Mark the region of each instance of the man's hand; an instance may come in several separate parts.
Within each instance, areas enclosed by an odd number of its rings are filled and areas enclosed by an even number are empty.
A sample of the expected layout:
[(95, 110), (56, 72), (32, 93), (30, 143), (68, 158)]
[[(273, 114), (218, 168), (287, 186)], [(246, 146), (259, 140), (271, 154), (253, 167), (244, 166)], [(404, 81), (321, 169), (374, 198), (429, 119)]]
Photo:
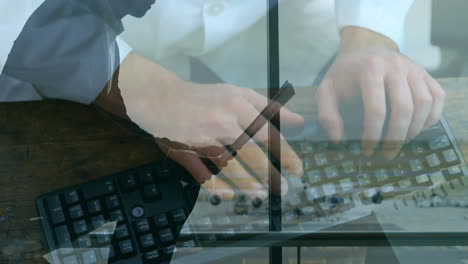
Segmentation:
[[(202, 147), (221, 146), (231, 144), (244, 130), (267, 104), (267, 98), (250, 89), (225, 84), (203, 85), (184, 81), (161, 67), (131, 52), (120, 67), (119, 84), (128, 115), (132, 121), (148, 132), (159, 138), (167, 138), (172, 141), (182, 143), (198, 150), (204, 150), (211, 149)], [(238, 156), (265, 184), (260, 184), (237, 159), (230, 160), (227, 167), (222, 172), (243, 191), (250, 196), (264, 198), (269, 160), (259, 146), (252, 141), (248, 147), (239, 151)], [(203, 164), (194, 151), (172, 150), (170, 157), (189, 170), (199, 183), (206, 183), (208, 190), (228, 199), (233, 197), (234, 193), (228, 184), (218, 179), (211, 180), (211, 173)], [(283, 168), (291, 175), (302, 176), (302, 162), (283, 138), (281, 154)], [(284, 108), (281, 113), (282, 124), (286, 126), (303, 126), (303, 117)], [(268, 140), (268, 131), (266, 126), (255, 135), (255, 140), (266, 147)], [(274, 156), (278, 156), (280, 151), (270, 150)]]
[[(354, 27), (346, 27), (342, 32), (342, 37), (340, 51), (335, 61), (317, 91), (316, 97), (319, 109), (319, 118), (322, 125), (328, 132), (330, 137), (333, 141), (340, 141), (344, 134), (343, 120), (339, 110), (340, 103), (348, 102), (361, 95), (364, 106), (364, 132), (362, 136), (362, 147), (365, 155), (371, 155), (374, 151), (382, 136), (385, 119), (389, 116), (389, 124), (383, 147), (383, 155), (387, 158), (391, 159), (398, 153), (403, 143), (419, 134), (424, 128), (434, 125), (441, 117), (445, 99), (445, 92), (438, 83), (421, 67), (417, 65), (399, 53), (395, 44), (389, 39), (381, 35), (362, 28)], [(387, 96), (391, 107), (391, 113), (387, 113), (386, 100)]]

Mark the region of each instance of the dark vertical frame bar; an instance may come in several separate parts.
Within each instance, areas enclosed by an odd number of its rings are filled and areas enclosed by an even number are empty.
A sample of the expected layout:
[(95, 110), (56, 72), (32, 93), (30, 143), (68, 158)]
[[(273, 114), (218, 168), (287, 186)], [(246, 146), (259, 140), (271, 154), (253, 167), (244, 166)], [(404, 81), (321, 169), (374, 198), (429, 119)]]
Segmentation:
[[(267, 6), (268, 10), (267, 15), (267, 34), (268, 70), (268, 94), (269, 100), (273, 98), (279, 90), (280, 86), (279, 51), (279, 13), (278, 0), (267, 0)], [(274, 172), (274, 168), (271, 163), (269, 166), (268, 178), (269, 194), (269, 232), (277, 232), (281, 231), (281, 196), (275, 196), (272, 192), (272, 178), (275, 177)], [(280, 114), (278, 113), (272, 120), (268, 127), (269, 141), (268, 143), (269, 149), (280, 149), (280, 136), (278, 133), (274, 133), (274, 127), (280, 129)], [(269, 250), (269, 259), (270, 264), (280, 264), (282, 261), (282, 248), (270, 247)], [(278, 162), (278, 167), (281, 168), (281, 157), (274, 157)], [(272, 155), (270, 151), (268, 155)], [(271, 156), (269, 160), (273, 160)], [(278, 188), (280, 191), (281, 186)]]

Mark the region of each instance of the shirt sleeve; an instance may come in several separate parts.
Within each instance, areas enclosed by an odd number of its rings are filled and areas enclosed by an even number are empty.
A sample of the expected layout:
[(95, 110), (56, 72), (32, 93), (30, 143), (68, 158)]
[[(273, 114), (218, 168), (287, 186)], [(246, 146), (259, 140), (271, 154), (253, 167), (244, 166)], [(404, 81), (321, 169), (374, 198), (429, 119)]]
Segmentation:
[[(120, 64), (120, 53), (124, 59), (131, 49), (125, 42), (115, 39), (123, 30), (121, 19), (126, 14), (116, 15), (114, 7), (128, 0), (113, 1), (105, 0), (45, 0), (28, 19), (21, 32), (11, 48), (1, 75), (27, 83), (43, 98), (63, 99), (88, 104), (94, 100), (109, 82)], [(8, 91), (3, 94), (18, 94), (18, 91)], [(10, 89), (15, 89), (20, 86), (11, 86)], [(120, 44), (122, 50), (118, 49)]]
[(393, 40), (401, 48), (403, 47), (404, 39), (404, 27), (406, 15), (414, 1), (412, 0), (336, 0), (336, 9), (337, 23), (339, 30), (347, 26), (357, 26), (366, 28), (386, 36)]
[(122, 64), (123, 61), (133, 49), (126, 41), (119, 36), (118, 36), (116, 40), (118, 49), (119, 51), (120, 64)]

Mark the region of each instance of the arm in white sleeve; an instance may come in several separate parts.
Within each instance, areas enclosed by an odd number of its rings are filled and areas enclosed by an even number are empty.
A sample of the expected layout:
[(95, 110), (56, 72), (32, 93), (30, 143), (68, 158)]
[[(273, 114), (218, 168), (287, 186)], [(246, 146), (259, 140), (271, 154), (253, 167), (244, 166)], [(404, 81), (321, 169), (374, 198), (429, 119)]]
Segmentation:
[(366, 28), (386, 36), (394, 41), (401, 49), (404, 41), (404, 26), (406, 16), (414, 0), (336, 0), (336, 10), (337, 22), (339, 30), (347, 26), (356, 26)]

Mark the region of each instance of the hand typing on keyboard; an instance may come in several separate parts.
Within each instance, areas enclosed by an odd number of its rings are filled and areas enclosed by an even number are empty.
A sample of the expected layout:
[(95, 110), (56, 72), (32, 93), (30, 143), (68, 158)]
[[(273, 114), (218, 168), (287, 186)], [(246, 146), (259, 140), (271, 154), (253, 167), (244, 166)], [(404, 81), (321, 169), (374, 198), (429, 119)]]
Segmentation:
[[(445, 93), (441, 87), (425, 70), (397, 52), (397, 46), (390, 39), (368, 30), (356, 27), (346, 27), (342, 32), (341, 47), (337, 57), (318, 89), (316, 97), (318, 105), (321, 124), (328, 132), (332, 140), (340, 141), (344, 134), (343, 118), (339, 111), (339, 104), (353, 100), (358, 96), (362, 97), (364, 112), (364, 131), (362, 137), (363, 153), (368, 156), (372, 154), (384, 134), (383, 156), (390, 159), (396, 156), (405, 140), (413, 138), (425, 128), (432, 126), (440, 119), (444, 105)], [(387, 131), (383, 131), (385, 119), (389, 120)], [(390, 105), (386, 107), (386, 100)]]
[[(204, 152), (213, 147), (223, 150), (224, 145), (231, 144), (258, 115), (267, 103), (267, 98), (250, 89), (224, 84), (201, 85), (185, 81), (155, 64), (132, 52), (123, 62), (120, 69), (119, 83), (121, 95), (115, 91), (119, 89), (114, 86), (110, 93), (118, 96), (111, 96), (107, 93), (102, 93), (95, 103), (110, 112), (129, 118), (142, 128), (156, 137), (169, 139), (172, 143), (167, 149), (171, 149), (170, 158), (178, 162), (190, 172), (198, 183), (205, 183), (206, 188), (223, 198), (230, 199), (234, 197), (234, 192), (229, 184), (223, 179), (211, 178), (212, 174), (199, 157), (197, 150)], [(266, 195), (265, 184), (268, 171), (268, 158), (260, 146), (265, 147), (268, 139), (268, 131), (266, 126), (254, 136), (258, 145), (252, 141), (249, 147), (239, 153), (238, 158), (254, 171), (262, 179), (263, 184), (256, 180), (237, 159), (230, 160), (223, 172), (224, 176), (229, 179), (249, 196)], [(287, 143), (283, 141), (281, 157), (283, 168), (292, 175), (302, 176), (302, 166), (301, 161)], [(280, 117), (282, 125), (293, 127), (299, 127), (303, 125), (303, 117), (284, 108)], [(278, 151), (273, 150), (272, 154), (278, 156)], [(159, 84), (157, 90), (154, 86), (155, 82)], [(160, 145), (162, 140), (156, 140)]]
[[(226, 150), (224, 147), (217, 146), (199, 147), (193, 147), (177, 142), (172, 141), (166, 138), (157, 138), (156, 140), (162, 150), (172, 159), (178, 162), (193, 174), (196, 181), (204, 185), (201, 185), (212, 194), (217, 196), (222, 199), (229, 200), (234, 199), (234, 193), (233, 186), (226, 181), (226, 178), (242, 192), (246, 194), (252, 199), (258, 198), (264, 200), (267, 196), (267, 192), (266, 188), (268, 179), (268, 160), (260, 158), (266, 154), (253, 142), (247, 143), (238, 153), (239, 160), (234, 159), (232, 156), (220, 163), (215, 158)], [(285, 170), (292, 176), (298, 177), (302, 176), (302, 163), (294, 152), (284, 140), (281, 156), (286, 165)], [(273, 185), (275, 188), (271, 190), (277, 194), (285, 194), (288, 189), (287, 182), (276, 169), (273, 178)], [(199, 161), (201, 157), (210, 157), (214, 164), (221, 170), (223, 177), (212, 176), (210, 172), (203, 162)], [(277, 189), (281, 183), (281, 192)], [(290, 164), (295, 164), (296, 167), (290, 167)], [(247, 167), (251, 169), (251, 172), (247, 171)]]

